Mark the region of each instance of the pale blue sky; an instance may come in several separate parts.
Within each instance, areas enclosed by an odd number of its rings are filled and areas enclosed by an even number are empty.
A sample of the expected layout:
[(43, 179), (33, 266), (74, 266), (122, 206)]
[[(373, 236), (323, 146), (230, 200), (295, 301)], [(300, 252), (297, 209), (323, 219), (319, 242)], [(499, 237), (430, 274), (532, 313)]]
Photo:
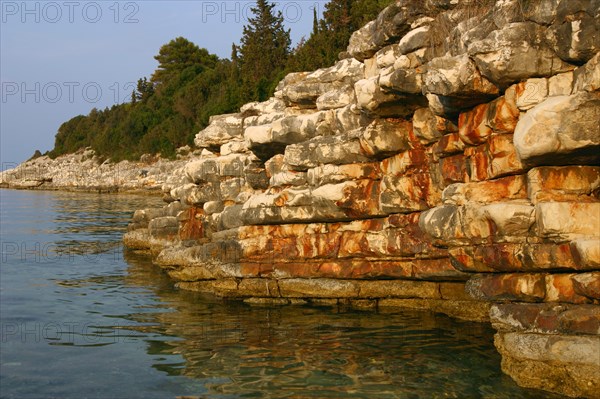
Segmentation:
[[(0, 160), (3, 169), (29, 158), (37, 148), (43, 152), (53, 148), (55, 134), (61, 123), (79, 114), (87, 114), (93, 107), (102, 108), (128, 99), (132, 89), (131, 84), (141, 77), (150, 75), (158, 65), (153, 57), (161, 46), (177, 36), (182, 36), (224, 58), (230, 56), (232, 42), (238, 43), (251, 6), (252, 1), (168, 1), (164, 0), (118, 1), (20, 1), (0, 0)], [(286, 20), (286, 25), (291, 31), (294, 45), (312, 29), (313, 10), (315, 6), (321, 15), (326, 1), (321, 0), (276, 1)]]

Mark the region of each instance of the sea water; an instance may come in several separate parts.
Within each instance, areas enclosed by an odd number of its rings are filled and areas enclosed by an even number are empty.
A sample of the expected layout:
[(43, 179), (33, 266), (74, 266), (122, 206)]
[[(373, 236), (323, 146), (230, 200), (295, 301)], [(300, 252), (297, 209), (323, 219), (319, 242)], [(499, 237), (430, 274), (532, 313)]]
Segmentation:
[(306, 398), (554, 398), (560, 397), (519, 387), (500, 371), (500, 358), (493, 345), (493, 330), (487, 325), (460, 321), (427, 312), (397, 310), (384, 313), (337, 308), (301, 306), (257, 307), (177, 290), (169, 279), (146, 257), (123, 250), (121, 240), (134, 209), (161, 206), (160, 200), (148, 196), (0, 190), (1, 223), (0, 296), (0, 397), (5, 398)]

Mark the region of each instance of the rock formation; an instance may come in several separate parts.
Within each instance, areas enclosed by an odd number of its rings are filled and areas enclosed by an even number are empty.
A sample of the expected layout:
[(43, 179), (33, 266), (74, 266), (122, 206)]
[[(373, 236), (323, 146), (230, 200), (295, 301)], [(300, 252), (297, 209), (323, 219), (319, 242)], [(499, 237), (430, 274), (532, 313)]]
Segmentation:
[(237, 114), (213, 117), (210, 126), (196, 135), (195, 145), (206, 150), (171, 176), (163, 188), (168, 205), (161, 209), (138, 210), (124, 240), (131, 249), (147, 250), (181, 288), (241, 299), (249, 302), (343, 304), (366, 308), (393, 306), (426, 309), (474, 320), (490, 320), (498, 331), (495, 343), (502, 356), (502, 369), (522, 385), (574, 396), (600, 398), (600, 75), (600, 4), (597, 0), (397, 1), (351, 37), (346, 57), (330, 68), (287, 75), (269, 101), (244, 105)]
[[(0, 187), (18, 189), (67, 190), (93, 192), (119, 192), (138, 193), (161, 192), (162, 187), (174, 174), (178, 174), (177, 170), (183, 168), (193, 155), (188, 148), (182, 147), (179, 151), (178, 160), (170, 160), (148, 154), (142, 156), (138, 162), (125, 161), (115, 162), (104, 160), (97, 156), (91, 148), (83, 149), (73, 154), (62, 155), (54, 159), (47, 156), (42, 156), (31, 159), (11, 169), (6, 170), (0, 173)], [(9, 166), (3, 163), (3, 167)]]

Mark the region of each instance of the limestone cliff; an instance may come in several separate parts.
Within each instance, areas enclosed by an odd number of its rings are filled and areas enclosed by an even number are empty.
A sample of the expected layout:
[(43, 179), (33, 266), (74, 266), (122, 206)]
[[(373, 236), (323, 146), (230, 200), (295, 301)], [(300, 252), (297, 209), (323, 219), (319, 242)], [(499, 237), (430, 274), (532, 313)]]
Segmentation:
[(187, 164), (163, 186), (167, 207), (137, 211), (124, 242), (131, 248), (151, 251), (156, 261), (182, 288), (255, 302), (345, 304), (360, 307), (394, 306), (429, 309), (468, 319), (490, 320), (498, 331), (495, 344), (502, 355), (502, 368), (520, 384), (574, 396), (600, 398), (600, 24), (600, 3), (596, 0), (398, 1), (353, 35), (346, 54), (331, 68), (287, 75), (268, 102), (247, 104), (236, 114), (213, 117), (210, 126), (196, 135), (195, 145), (208, 150)]

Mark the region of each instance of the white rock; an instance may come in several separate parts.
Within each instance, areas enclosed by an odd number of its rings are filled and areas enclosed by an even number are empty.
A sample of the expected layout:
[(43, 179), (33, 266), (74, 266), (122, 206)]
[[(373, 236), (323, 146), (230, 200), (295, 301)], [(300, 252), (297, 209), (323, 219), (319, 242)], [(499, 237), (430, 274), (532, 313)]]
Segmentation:
[(556, 75), (548, 79), (549, 92), (548, 95), (551, 96), (556, 96), (571, 95), (573, 90), (573, 72), (568, 72)]
[(595, 148), (600, 147), (600, 136), (598, 132), (600, 128), (600, 99), (592, 94), (583, 92), (575, 95), (551, 97), (527, 112), (519, 121), (515, 129), (514, 142), (518, 154), (522, 162), (531, 165), (552, 165), (569, 163), (570, 164), (596, 162), (600, 156)]
[(522, 90), (517, 90), (516, 99), (516, 103), (519, 110), (524, 111), (531, 109), (536, 105), (544, 101), (548, 96), (548, 80), (544, 78), (532, 78), (516, 86)]

